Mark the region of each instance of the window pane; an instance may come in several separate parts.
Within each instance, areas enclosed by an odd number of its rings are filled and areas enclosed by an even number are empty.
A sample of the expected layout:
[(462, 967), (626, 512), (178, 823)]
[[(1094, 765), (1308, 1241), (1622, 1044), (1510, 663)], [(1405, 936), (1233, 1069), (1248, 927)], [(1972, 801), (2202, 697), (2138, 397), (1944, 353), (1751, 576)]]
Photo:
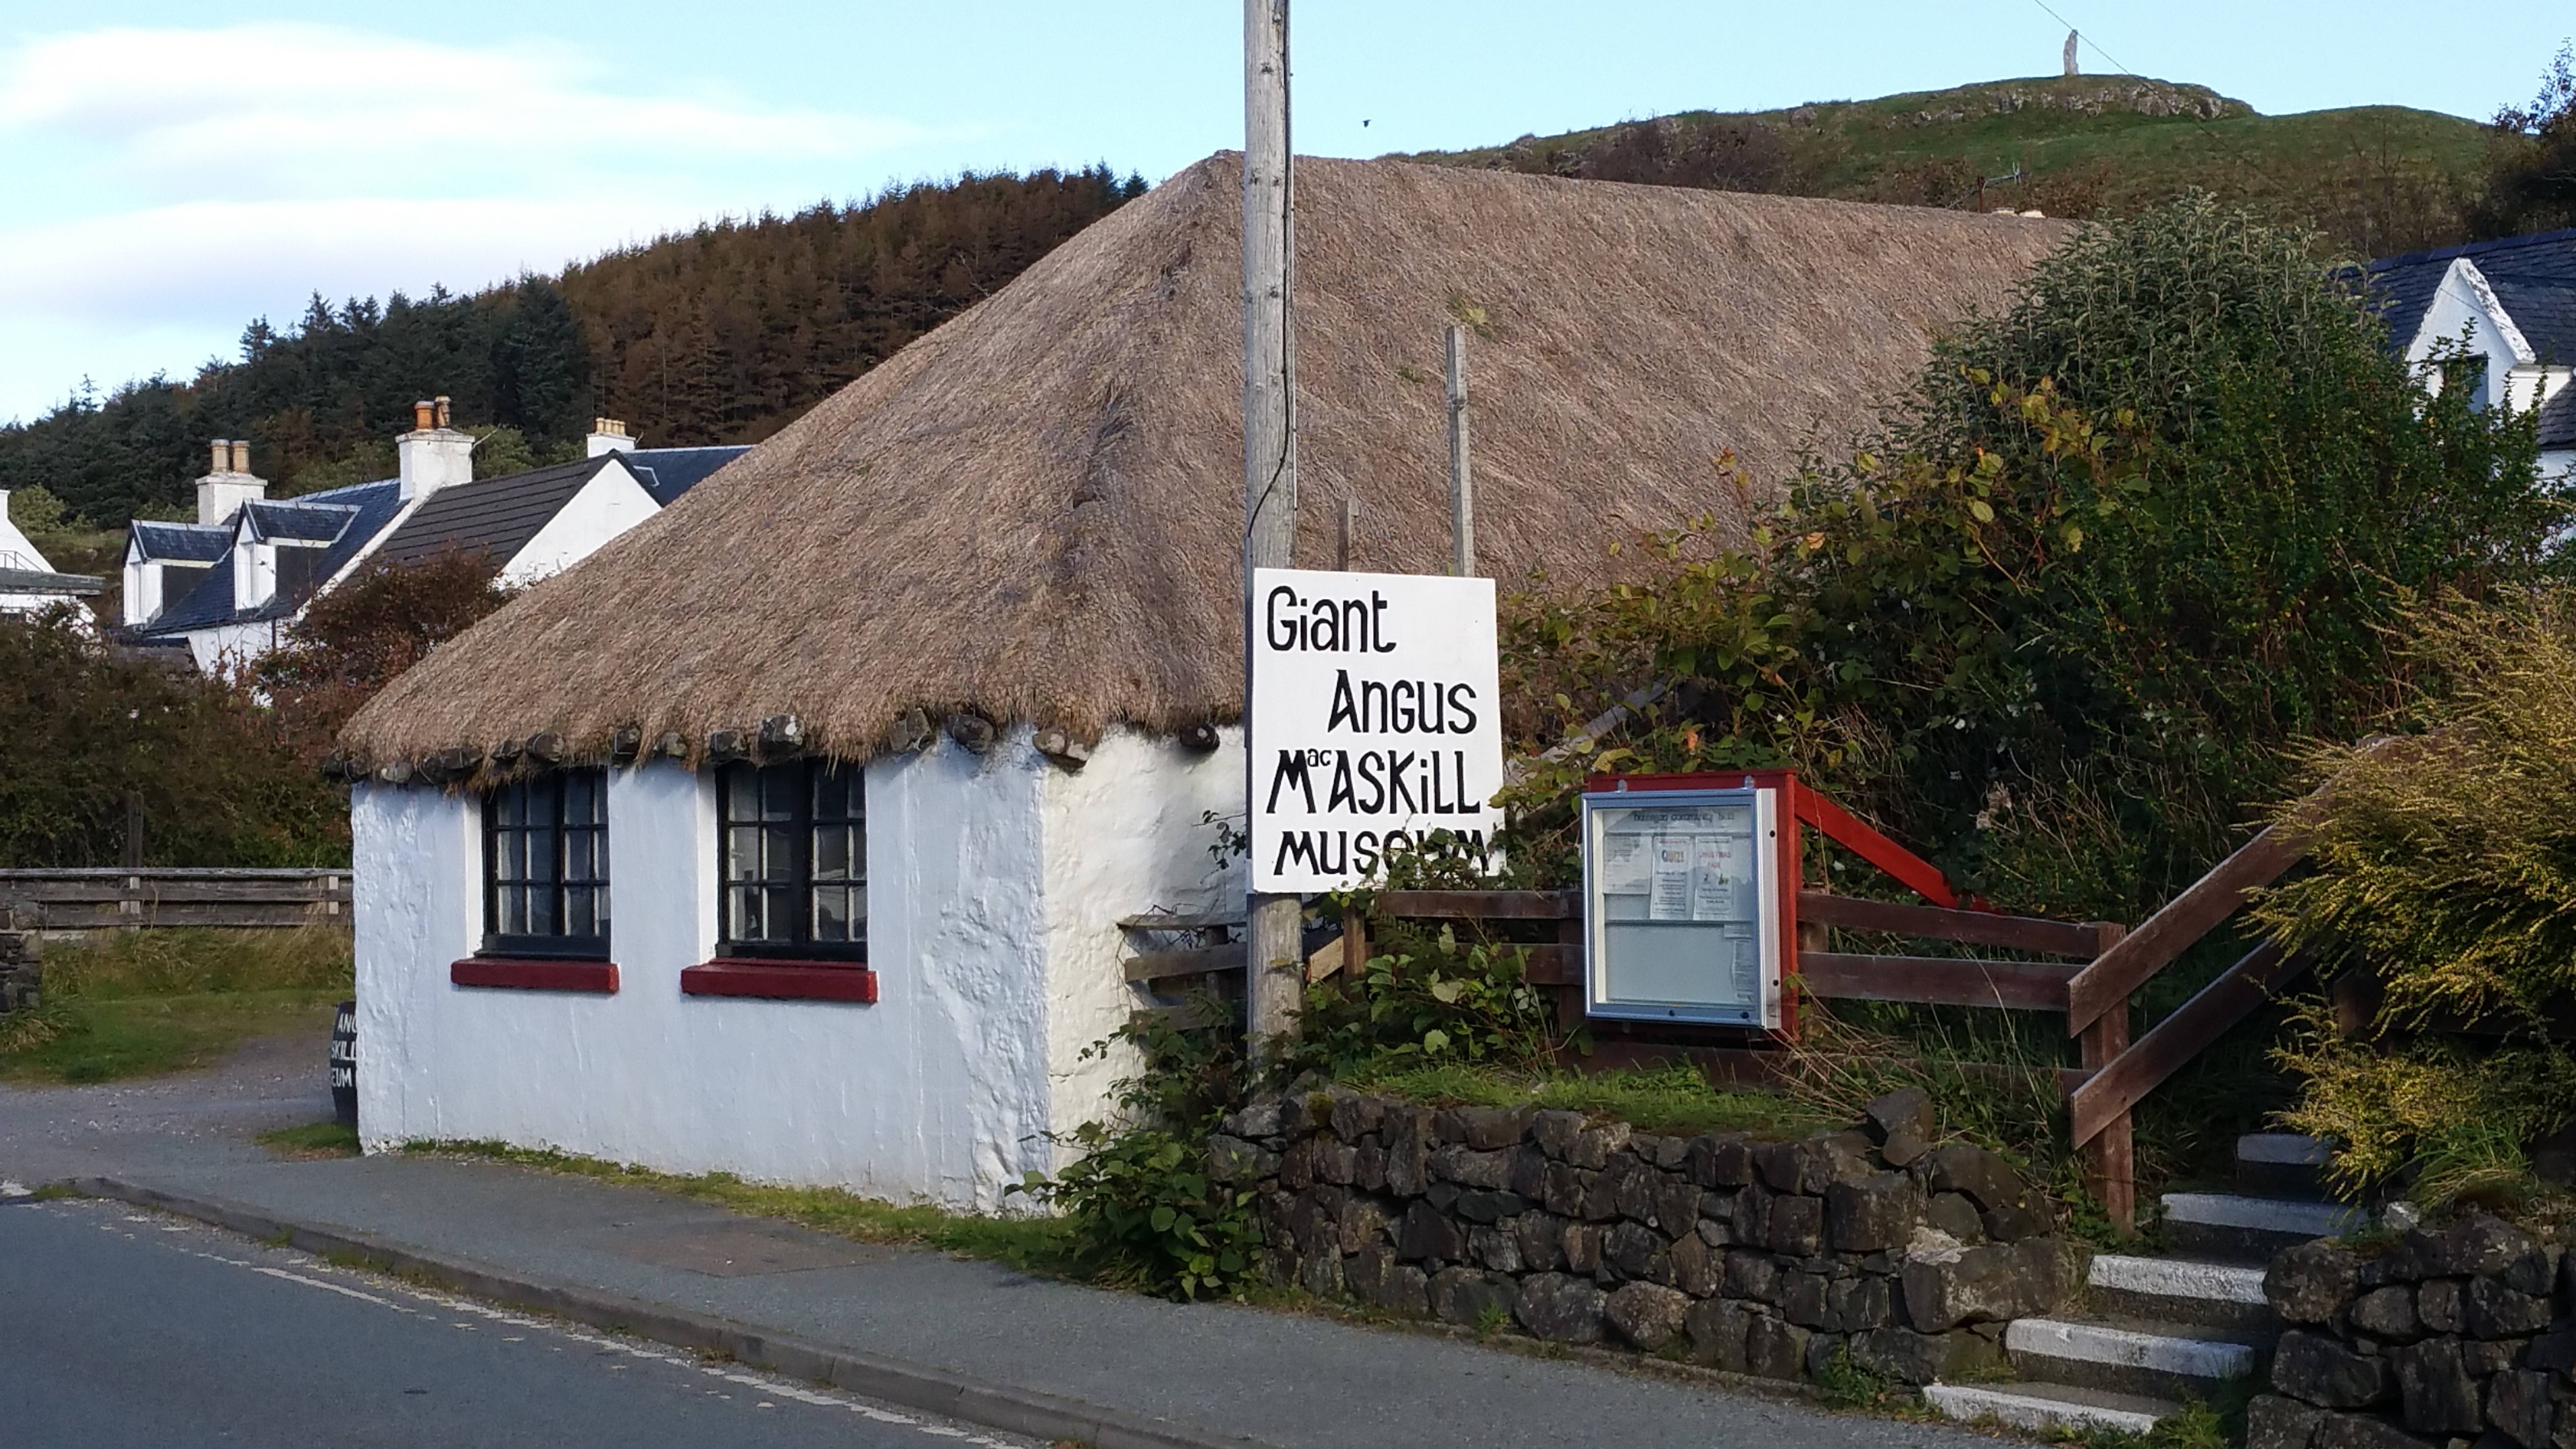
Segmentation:
[(598, 838), (594, 832), (586, 829), (577, 831), (567, 831), (565, 838), (565, 879), (568, 883), (596, 881), (599, 877), (596, 861)]
[(757, 879), (759, 875), (759, 830), (756, 826), (738, 825), (727, 829), (726, 878), (733, 881)]
[(762, 879), (785, 882), (794, 879), (794, 830), (781, 826), (774, 826), (762, 830)]
[(848, 938), (847, 891), (843, 888), (823, 887), (813, 891), (812, 939), (818, 942), (836, 943), (845, 942)]
[(583, 771), (567, 776), (565, 782), (564, 824), (569, 825), (595, 825), (602, 819), (601, 780), (591, 772)]
[(525, 890), (517, 887), (504, 886), (496, 889), (495, 898), (497, 920), (495, 928), (500, 935), (526, 934)]
[(526, 863), (525, 878), (531, 881), (550, 882), (556, 878), (557, 850), (556, 832), (550, 829), (531, 829), (526, 834)]
[(760, 772), (762, 792), (763, 820), (787, 821), (795, 819), (802, 782), (803, 769), (795, 765), (766, 767)]
[(850, 877), (851, 847), (851, 832), (844, 826), (818, 824), (813, 831), (812, 878), (818, 882), (845, 880)]
[(526, 890), (528, 919), (525, 935), (550, 936), (562, 934), (560, 915), (560, 894), (555, 888), (544, 886), (532, 886)]
[(579, 937), (595, 937), (601, 935), (598, 907), (599, 894), (593, 887), (568, 887), (565, 893), (565, 935)]
[(763, 890), (764, 939), (781, 942), (794, 940), (797, 917), (796, 893), (790, 889), (773, 887)]
[(530, 826), (551, 826), (561, 819), (560, 779), (556, 777), (546, 776), (527, 782), (526, 816)]
[(757, 770), (745, 765), (726, 766), (722, 775), (725, 820), (729, 823), (757, 821), (759, 815)]

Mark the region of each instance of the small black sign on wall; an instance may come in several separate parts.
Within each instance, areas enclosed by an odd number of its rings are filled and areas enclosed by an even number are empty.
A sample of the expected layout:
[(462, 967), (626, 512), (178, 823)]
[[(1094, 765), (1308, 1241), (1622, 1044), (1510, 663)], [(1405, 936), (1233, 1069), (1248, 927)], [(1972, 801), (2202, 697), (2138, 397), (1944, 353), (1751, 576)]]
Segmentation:
[(358, 1120), (355, 1044), (356, 1034), (355, 1001), (338, 1004), (330, 1045), (330, 1082), (336, 1119), (340, 1125), (354, 1130)]

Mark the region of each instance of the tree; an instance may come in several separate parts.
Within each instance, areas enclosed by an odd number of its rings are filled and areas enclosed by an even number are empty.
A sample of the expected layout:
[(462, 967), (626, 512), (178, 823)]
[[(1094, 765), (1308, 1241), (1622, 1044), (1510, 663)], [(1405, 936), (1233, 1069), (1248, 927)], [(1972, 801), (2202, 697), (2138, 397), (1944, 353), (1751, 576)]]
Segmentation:
[(2457, 387), (2428, 397), (2394, 355), (2350, 275), (2319, 260), (2313, 240), (2199, 197), (2078, 234), (2036, 270), (2014, 308), (1941, 341), (1914, 393), (1855, 456), (1804, 472), (1749, 547), (1721, 547), (1707, 528), (1672, 536), (1654, 576), (1576, 600), (1528, 596), (1516, 611), (1512, 660), (1522, 698), (1564, 702), (1531, 718), (1533, 733), (1565, 729), (1649, 682), (1674, 686), (1614, 764), (1678, 768), (1792, 761), (1812, 771), (1986, 895), (2030, 909), (2136, 921), (2217, 860), (2294, 780), (2293, 744), (2361, 735), (2403, 698), (2408, 669), (2397, 635), (2414, 601), (2437, 593), (2500, 596), (2561, 572), (2549, 548), (2565, 499), (2539, 482), (2531, 415), (2475, 410)]
[(2576, 225), (2576, 45), (2563, 46), (2544, 75), (2539, 94), (2529, 107), (2502, 107), (2493, 121), (2502, 143), (2481, 203), (2473, 209), (2472, 222), (2480, 238), (2508, 236)]
[(379, 562), (364, 568), (319, 598), (282, 632), (279, 646), (254, 666), (258, 687), (272, 702), (279, 739), (298, 759), (316, 766), (332, 753), (341, 726), (392, 678), (508, 600), (512, 592), (497, 583), (491, 561), (482, 554), (450, 553), (403, 567)]
[(127, 792), (139, 794), (147, 827), (145, 864), (166, 866), (276, 866), (345, 864), (348, 856), (344, 795), (281, 747), (264, 710), (230, 687), (193, 672), (123, 656), (74, 623), (67, 609), (36, 620), (0, 616), (0, 731), (12, 744), (0, 757), (0, 866), (61, 868), (117, 864), (124, 854)]

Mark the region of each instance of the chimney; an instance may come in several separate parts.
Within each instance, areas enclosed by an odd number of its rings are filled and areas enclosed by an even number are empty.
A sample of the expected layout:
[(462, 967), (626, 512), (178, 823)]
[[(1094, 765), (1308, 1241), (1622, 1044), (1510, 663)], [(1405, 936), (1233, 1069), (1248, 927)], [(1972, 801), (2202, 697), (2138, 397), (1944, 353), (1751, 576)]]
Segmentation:
[(625, 421), (605, 418), (595, 418), (593, 428), (587, 438), (587, 457), (596, 458), (609, 453), (634, 451), (638, 441), (630, 434)]
[(196, 482), (198, 522), (202, 525), (228, 524), (239, 512), (244, 503), (264, 498), (265, 482), (248, 471), (248, 442), (217, 439), (210, 443), (210, 471)]
[(444, 487), (472, 481), (471, 451), (476, 441), (471, 435), (449, 427), (449, 399), (443, 396), (414, 403), (415, 430), (397, 437), (401, 500), (410, 502), (422, 499)]

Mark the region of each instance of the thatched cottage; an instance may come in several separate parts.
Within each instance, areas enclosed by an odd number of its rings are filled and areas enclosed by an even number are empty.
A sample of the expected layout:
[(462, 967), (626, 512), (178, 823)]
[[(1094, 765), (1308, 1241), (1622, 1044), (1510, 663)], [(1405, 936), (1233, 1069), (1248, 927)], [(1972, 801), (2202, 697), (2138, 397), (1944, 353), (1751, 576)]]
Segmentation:
[[(1117, 1062), (1083, 1056), (1133, 1009), (1123, 916), (1220, 908), (1241, 889), (1204, 817), (1241, 811), (1239, 163), (1228, 153), (1195, 165), (1099, 223), (585, 561), (523, 596), (396, 681), (352, 723), (362, 1133), (371, 1147), (417, 1138), (507, 1139), (688, 1172), (714, 1169), (980, 1208), (1056, 1155), (1049, 1138), (1099, 1114)], [(2034, 219), (1595, 183), (1375, 162), (1300, 163), (1301, 558), (1332, 561), (1345, 497), (1359, 504), (1354, 569), (1441, 572), (1447, 549), (1442, 339), (1453, 318), (1473, 324), (1480, 559), (1496, 577), (1598, 578), (1612, 541), (1637, 528), (1761, 506), (1721, 481), (1711, 459), (1730, 448), (1757, 479), (1779, 479), (1806, 445), (1833, 446), (1910, 378), (1936, 329), (1974, 309), (1994, 309), (2066, 228)]]

